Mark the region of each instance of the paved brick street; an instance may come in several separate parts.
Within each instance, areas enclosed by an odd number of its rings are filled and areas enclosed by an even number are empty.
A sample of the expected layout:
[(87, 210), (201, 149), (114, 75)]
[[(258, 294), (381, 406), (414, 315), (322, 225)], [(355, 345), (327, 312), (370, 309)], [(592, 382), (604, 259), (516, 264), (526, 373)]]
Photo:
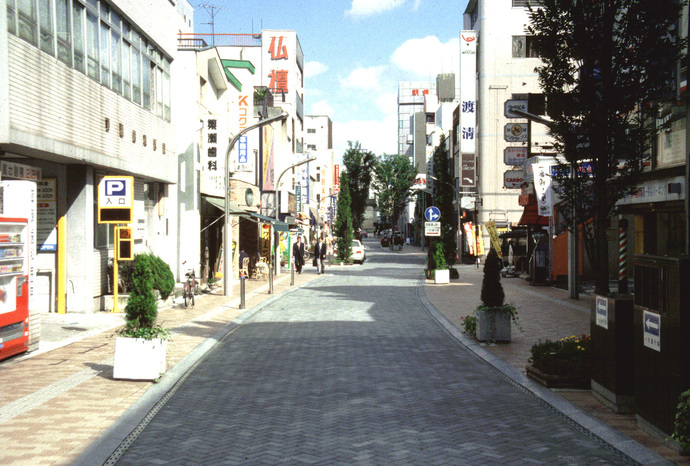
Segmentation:
[(177, 389), (119, 459), (119, 464), (216, 464), (312, 464), (512, 464), (621, 464), (630, 460), (605, 447), (563, 420), (558, 414), (505, 378), (502, 374), (459, 344), (428, 314), (417, 295), (423, 256), (376, 254), (361, 268), (330, 268), (331, 275), (271, 303), (221, 341)]
[(458, 331), (461, 316), (469, 314), (478, 302), (481, 268), (459, 266), (461, 277), (444, 286), (423, 281), (424, 253), (418, 248), (406, 246), (402, 253), (384, 250), (372, 239), (367, 241), (369, 258), (363, 266), (329, 267), (324, 277), (308, 266), (292, 288), (285, 273), (275, 283), (276, 296), (267, 295), (267, 282), (248, 280), (247, 310), (238, 310), (237, 286), (231, 300), (215, 295), (202, 296), (193, 310), (176, 307), (160, 312), (161, 323), (175, 332), (168, 349), (168, 371), (158, 384), (112, 380), (113, 333), (118, 324), (117, 316), (47, 316), (45, 321), (46, 351), (0, 363), (0, 429), (0, 463), (5, 464), (171, 464), (270, 464), (283, 463), (352, 464), (553, 464), (660, 464), (681, 463), (686, 460), (637, 430), (627, 417), (605, 413), (587, 391), (552, 392), (526, 380), (523, 369), (532, 343), (540, 338), (560, 338), (563, 333), (588, 332), (588, 303), (567, 300), (559, 289), (527, 287), (522, 279), (503, 280), (507, 299), (518, 303), (524, 333), (514, 330), (512, 344), (484, 346)]

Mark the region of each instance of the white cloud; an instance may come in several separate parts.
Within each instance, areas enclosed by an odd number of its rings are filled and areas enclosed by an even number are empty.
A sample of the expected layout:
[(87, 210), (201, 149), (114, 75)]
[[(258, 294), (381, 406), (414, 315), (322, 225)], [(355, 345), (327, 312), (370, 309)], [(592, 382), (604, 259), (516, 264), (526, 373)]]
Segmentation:
[(326, 115), (333, 119), (334, 111), (333, 107), (329, 104), (327, 100), (321, 100), (312, 104), (311, 103), (310, 111), (309, 115)]
[(397, 92), (390, 92), (386, 93), (382, 93), (376, 100), (376, 106), (385, 114), (392, 114), (397, 112)]
[(381, 85), (380, 83), (381, 77), (386, 67), (384, 66), (373, 66), (375, 67), (363, 68), (358, 68), (352, 71), (348, 77), (340, 80), (341, 86), (345, 88), (351, 88), (375, 90), (379, 89)]
[(391, 57), (391, 62), (397, 67), (409, 73), (415, 78), (434, 79), (439, 73), (454, 73), (458, 76), (459, 62), (459, 38), (454, 38), (443, 44), (436, 36), (429, 36), (422, 39), (410, 39), (397, 48)]
[(310, 78), (326, 72), (330, 69), (328, 66), (322, 63), (315, 61), (310, 61), (305, 63), (305, 72), (304, 74), (305, 78)]
[(353, 0), (351, 9), (346, 12), (346, 15), (358, 17), (364, 17), (382, 13), (401, 6), (405, 3), (405, 0)]
[(377, 155), (385, 153), (391, 154), (397, 152), (397, 115), (395, 113), (387, 115), (383, 120), (366, 121), (364, 120), (355, 120), (347, 122), (333, 122), (333, 147), (335, 157), (340, 160), (343, 154), (348, 148), (348, 141), (354, 142), (359, 141), (363, 149), (371, 151)]

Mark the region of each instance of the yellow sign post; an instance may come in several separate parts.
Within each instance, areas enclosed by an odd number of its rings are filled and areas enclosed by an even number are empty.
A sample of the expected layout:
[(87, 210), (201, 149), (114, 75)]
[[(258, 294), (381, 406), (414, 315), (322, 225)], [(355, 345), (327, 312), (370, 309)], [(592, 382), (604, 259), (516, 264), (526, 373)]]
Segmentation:
[(491, 240), (493, 246), (497, 253), (498, 257), (502, 259), (502, 254), (500, 241), (496, 227), (495, 222), (493, 221), (489, 221), (484, 224), (487, 230)]

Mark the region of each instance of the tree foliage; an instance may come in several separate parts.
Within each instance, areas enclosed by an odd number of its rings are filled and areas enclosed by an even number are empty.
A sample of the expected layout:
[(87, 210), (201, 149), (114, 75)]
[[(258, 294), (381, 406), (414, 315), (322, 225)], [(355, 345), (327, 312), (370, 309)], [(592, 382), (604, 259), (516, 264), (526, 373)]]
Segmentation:
[(451, 173), (451, 167), (446, 137), (444, 135), (435, 150), (433, 156), (433, 172), (436, 179), (433, 183), (433, 205), (439, 208), (441, 215), (441, 240), (443, 243), (446, 256), (446, 262), (452, 266), (455, 262), (455, 250), (457, 252), (455, 226), (454, 221), (455, 213), (453, 203), (455, 196), (454, 178)]
[(606, 231), (617, 202), (633, 192), (639, 183), (656, 130), (654, 126), (660, 102), (675, 95), (675, 71), (681, 45), (676, 37), (679, 8), (677, 0), (611, 0), (603, 1), (543, 0), (539, 9), (530, 9), (531, 24), (528, 28), (543, 64), (535, 70), (548, 103), (548, 113), (553, 123), (549, 126), (557, 151), (565, 157), (554, 177), (558, 194), (567, 207), (560, 210), (571, 229), (574, 222), (583, 228), (583, 243), (594, 272), (596, 294), (609, 294), (608, 248)]
[(377, 204), (381, 214), (391, 220), (392, 225), (396, 225), (401, 214), (414, 193), (412, 189), (417, 172), (416, 168), (412, 164), (407, 156), (396, 154), (391, 155), (385, 154), (379, 158), (374, 168), (374, 178), (373, 185), (377, 193)]
[(364, 219), (364, 214), (372, 180), (373, 170), (376, 160), (375, 156), (373, 152), (363, 150), (359, 142), (348, 141), (348, 148), (343, 157), (343, 163), (348, 174), (349, 186), (351, 201), (352, 222), (354, 230), (360, 230)]
[(342, 172), (340, 176), (340, 190), (337, 203), (337, 214), (335, 226), (335, 232), (337, 239), (337, 255), (339, 260), (345, 262), (351, 258), (352, 254), (353, 228), (352, 216), (350, 208), (351, 204), (351, 199), (349, 187), (348, 172)]

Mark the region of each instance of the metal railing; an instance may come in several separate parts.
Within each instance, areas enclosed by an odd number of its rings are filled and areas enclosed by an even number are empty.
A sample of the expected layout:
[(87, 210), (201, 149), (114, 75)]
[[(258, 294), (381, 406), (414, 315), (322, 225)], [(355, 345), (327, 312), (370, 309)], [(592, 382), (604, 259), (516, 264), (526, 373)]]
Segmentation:
[(194, 50), (217, 46), (262, 46), (261, 34), (210, 34), (188, 33), (178, 33), (178, 49), (183, 50)]

